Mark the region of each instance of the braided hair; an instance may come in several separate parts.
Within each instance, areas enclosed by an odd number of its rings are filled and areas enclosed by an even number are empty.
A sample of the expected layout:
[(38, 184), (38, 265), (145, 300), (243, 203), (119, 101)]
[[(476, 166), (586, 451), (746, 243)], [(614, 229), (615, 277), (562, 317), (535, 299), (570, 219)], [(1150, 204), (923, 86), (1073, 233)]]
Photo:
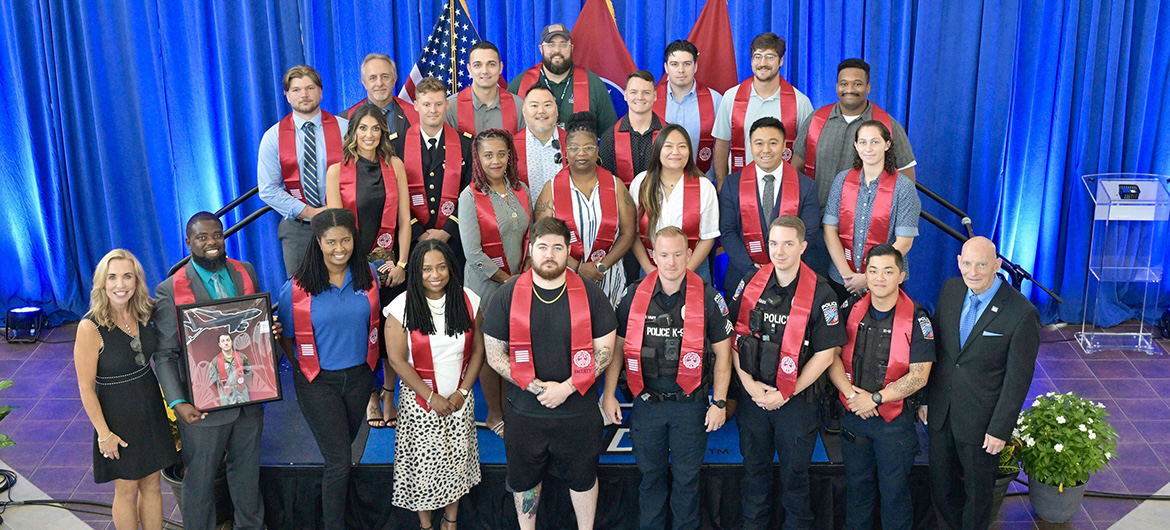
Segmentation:
[(450, 336), (468, 332), (473, 329), (473, 321), (464, 298), (462, 271), (457, 268), (453, 252), (447, 243), (434, 239), (427, 239), (417, 243), (411, 252), (406, 272), (406, 300), (403, 327), (408, 330), (416, 330), (425, 335), (435, 335), (436, 331), (431, 312), (427, 301), (422, 277), (424, 257), (429, 251), (437, 251), (441, 253), (448, 267), (448, 282), (445, 289), (445, 335)]
[(518, 157), (514, 144), (513, 135), (502, 129), (495, 128), (482, 131), (475, 136), (472, 147), (472, 175), (471, 186), (486, 194), (490, 189), (490, 183), (479, 157), (480, 151), (484, 143), (488, 140), (498, 140), (503, 141), (509, 153), (509, 158), (505, 172), (505, 180), (510, 188), (514, 190), (521, 190), (521, 184), (517, 167)]

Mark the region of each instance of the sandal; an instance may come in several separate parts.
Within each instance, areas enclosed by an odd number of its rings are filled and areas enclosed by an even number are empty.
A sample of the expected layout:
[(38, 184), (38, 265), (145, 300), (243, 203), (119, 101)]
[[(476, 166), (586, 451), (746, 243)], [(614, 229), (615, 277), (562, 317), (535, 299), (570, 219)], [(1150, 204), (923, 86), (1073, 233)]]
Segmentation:
[(450, 520), (445, 517), (445, 513), (444, 512), (441, 516), (440, 528), (441, 527), (445, 524), (449, 524), (453, 526), (457, 524), (457, 520)]
[(504, 438), (504, 423), (505, 423), (502, 419), (500, 422), (490, 428), (490, 431), (497, 435), (502, 439)]
[(381, 388), (374, 390), (371, 394), (371, 399), (367, 406), (367, 423), (371, 429), (379, 429), (387, 427), (386, 421), (383, 418), (383, 412), (381, 409), (381, 403), (375, 399), (376, 395), (379, 399), (382, 394)]
[(385, 422), (384, 426), (387, 428), (395, 428), (397, 425), (397, 409), (394, 403), (394, 391), (381, 386), (381, 394), (383, 414), (385, 416), (386, 411), (394, 411), (393, 416), (384, 420)]

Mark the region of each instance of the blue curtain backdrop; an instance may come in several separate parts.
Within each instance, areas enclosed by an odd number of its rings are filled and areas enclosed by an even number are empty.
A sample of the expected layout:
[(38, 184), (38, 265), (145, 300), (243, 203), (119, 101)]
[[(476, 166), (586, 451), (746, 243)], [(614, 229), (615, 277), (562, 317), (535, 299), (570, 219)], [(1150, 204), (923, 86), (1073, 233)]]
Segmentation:
[[(365, 95), (359, 81), (359, 61), (367, 52), (386, 52), (397, 60), (401, 77), (410, 69), (445, 2), (440, 0), (379, 1), (268, 0), (252, 2), (164, 2), (156, 0), (0, 0), (0, 118), (7, 127), (0, 145), (0, 183), (5, 194), (0, 244), (6, 263), (0, 278), (1, 309), (32, 303), (46, 305), (57, 321), (85, 313), (93, 266), (109, 248), (126, 247), (142, 258), (152, 285), (184, 254), (183, 223), (196, 210), (214, 210), (255, 184), (255, 155), (262, 131), (288, 112), (278, 78), (287, 67), (303, 62), (316, 66), (325, 80), (323, 107), (338, 112)], [(1170, 38), (1170, 8), (1158, 0), (1030, 2), (1026, 1), (868, 2), (833, 0), (775, 2), (728, 1), (740, 77), (749, 76), (748, 45), (754, 34), (771, 29), (789, 41), (782, 73), (819, 106), (834, 102), (835, 65), (842, 58), (860, 56), (873, 65), (871, 98), (906, 125), (916, 153), (918, 179), (972, 214), (978, 232), (992, 236), (1005, 254), (1064, 296), (1068, 303), (1057, 307), (1036, 289), (1025, 288), (1050, 319), (1079, 320), (1086, 274), (1091, 208), (1079, 179), (1082, 174), (1113, 171), (1170, 173), (1170, 47), (1154, 45)], [(508, 78), (539, 61), (536, 45), (541, 27), (553, 21), (573, 25), (583, 1), (471, 0), (467, 8), (481, 36), (500, 45)], [(659, 76), (665, 44), (688, 34), (705, 1), (613, 0), (618, 26), (637, 63)], [(931, 304), (943, 279), (954, 274), (959, 245), (924, 222), (915, 245), (912, 296)], [(228, 253), (256, 264), (266, 287), (274, 290), (283, 279), (273, 214), (231, 238)], [(1120, 320), (1140, 295), (1120, 289), (1109, 309)], [(262, 205), (254, 198), (228, 217), (229, 224)], [(954, 222), (945, 210), (924, 199), (925, 210)]]

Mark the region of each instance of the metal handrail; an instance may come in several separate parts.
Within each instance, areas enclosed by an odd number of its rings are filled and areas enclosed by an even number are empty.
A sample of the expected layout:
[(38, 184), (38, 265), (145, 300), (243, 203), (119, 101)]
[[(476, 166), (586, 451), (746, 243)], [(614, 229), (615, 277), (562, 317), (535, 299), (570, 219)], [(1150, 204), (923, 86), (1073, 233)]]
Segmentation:
[[(265, 205), (245, 217), (230, 227), (225, 230), (223, 234), (225, 239), (243, 228), (265, 214), (273, 210), (271, 206)], [(215, 216), (221, 218), (227, 213), (237, 207), (245, 201), (258, 193), (258, 186), (244, 193), (214, 213)], [(167, 276), (168, 278), (174, 274), (189, 262), (191, 256), (188, 254), (169, 269)]]

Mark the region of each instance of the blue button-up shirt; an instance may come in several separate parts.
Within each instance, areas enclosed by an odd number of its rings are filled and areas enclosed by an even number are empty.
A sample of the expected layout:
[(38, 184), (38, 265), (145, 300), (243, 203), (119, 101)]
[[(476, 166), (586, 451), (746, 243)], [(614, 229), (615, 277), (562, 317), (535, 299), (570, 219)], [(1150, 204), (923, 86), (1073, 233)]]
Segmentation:
[[(285, 187), (280, 163), (279, 142), (279, 121), (264, 133), (259, 146), (257, 164), (257, 178), (260, 198), (280, 214), (283, 218), (296, 219), (302, 212), (307, 203), (293, 197)], [(320, 197), (323, 203), (325, 198), (325, 176), (328, 165), (325, 132), (322, 126), (322, 116), (319, 111), (311, 120), (305, 120), (294, 113), (292, 117), (296, 135), (296, 150), (298, 162), (304, 160), (304, 143), (305, 133), (302, 128), (306, 122), (314, 122), (317, 150), (317, 171), (313, 177), (317, 178)], [(344, 135), (349, 122), (341, 116), (336, 116), (340, 134)], [(302, 172), (302, 180), (310, 177)]]
[[(324, 291), (313, 297), (310, 314), (313, 325), (313, 331), (321, 368), (329, 370), (340, 370), (350, 368), (366, 362), (369, 331), (370, 308), (366, 292), (354, 288), (351, 274), (348, 270), (341, 288), (331, 285)], [(291, 293), (293, 279), (289, 279), (282, 288), (279, 297), (278, 319), (283, 328), (282, 335), (286, 337), (295, 337), (295, 325), (293, 317)]]
[(978, 322), (982, 315), (988, 308), (992, 299), (1004, 281), (997, 275), (990, 288), (981, 294), (975, 295), (971, 289), (967, 288), (965, 298), (963, 303), (960, 322), (967, 316), (971, 308), (971, 298), (973, 294), (980, 302), (980, 304), (976, 311), (974, 322)]
[(192, 261), (192, 264), (212, 299), (220, 299), (216, 294), (216, 290), (211, 280), (214, 277), (222, 285), (224, 290), (230, 296), (237, 296), (238, 292), (230, 275), (229, 270), (230, 265), (226, 265), (215, 272), (211, 272)]

